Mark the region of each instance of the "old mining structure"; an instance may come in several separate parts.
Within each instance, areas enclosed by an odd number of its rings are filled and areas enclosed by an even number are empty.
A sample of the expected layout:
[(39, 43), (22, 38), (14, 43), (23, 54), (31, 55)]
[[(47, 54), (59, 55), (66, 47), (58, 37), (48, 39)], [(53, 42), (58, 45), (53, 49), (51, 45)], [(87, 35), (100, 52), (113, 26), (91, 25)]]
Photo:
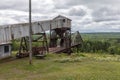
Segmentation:
[[(73, 34), (75, 35), (71, 35), (74, 33), (71, 33), (71, 22), (72, 20), (66, 17), (60, 15), (58, 16), (51, 20), (42, 21), (32, 22), (32, 34), (37, 36), (38, 35), (40, 36), (32, 40), (32, 42), (37, 42), (42, 44), (41, 46), (33, 47), (32, 48), (33, 55), (40, 55), (44, 56), (47, 53), (66, 53), (70, 54), (72, 50), (70, 48), (77, 47), (83, 43), (80, 33), (78, 31)], [(0, 26), (0, 58), (3, 58), (7, 56), (10, 56), (11, 52), (11, 41), (17, 39), (21, 39), (20, 43), (20, 47), (17, 54), (16, 53), (16, 57), (21, 58), (29, 56), (28, 45), (29, 27), (29, 23), (20, 23), (22, 24), (18, 24), (8, 25)], [(46, 31), (48, 31), (50, 32), (49, 39), (47, 36)]]

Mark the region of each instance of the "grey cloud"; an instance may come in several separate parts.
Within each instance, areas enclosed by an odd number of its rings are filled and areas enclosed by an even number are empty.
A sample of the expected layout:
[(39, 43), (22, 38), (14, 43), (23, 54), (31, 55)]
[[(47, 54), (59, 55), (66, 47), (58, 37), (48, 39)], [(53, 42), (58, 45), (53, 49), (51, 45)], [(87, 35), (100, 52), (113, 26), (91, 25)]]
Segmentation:
[(94, 10), (94, 11), (92, 15), (95, 20), (95, 21), (99, 22), (100, 21), (105, 21), (118, 20), (120, 19), (120, 10), (117, 8), (113, 8), (112, 6), (108, 7), (109, 6), (103, 6), (105, 7), (101, 7), (98, 9)]
[(56, 8), (67, 8), (71, 7), (75, 5), (83, 5), (87, 6), (91, 8), (97, 8), (101, 6), (102, 5), (112, 5), (118, 7), (120, 2), (120, 0), (54, 0)]
[(120, 10), (119, 9), (115, 9), (111, 7), (113, 6), (109, 7), (105, 6), (103, 7), (102, 7), (94, 11), (94, 15), (97, 16), (107, 16), (120, 15)]
[(3, 0), (1, 1), (0, 2), (0, 9), (10, 9), (21, 10), (28, 11), (28, 0)]
[[(72, 20), (72, 30), (74, 31), (78, 30), (82, 32), (87, 32), (104, 31), (106, 28), (108, 32), (109, 31), (120, 31), (119, 29), (120, 15), (120, 10), (119, 6), (120, 0), (32, 0), (32, 20), (35, 21), (41, 20), (50, 19), (60, 14), (64, 15), (71, 18)], [(28, 22), (28, 0), (1, 0), (0, 3), (0, 20), (2, 20), (2, 22), (0, 22), (0, 24), (6, 24), (22, 22)]]
[(95, 23), (96, 22), (100, 22), (109, 21), (119, 21), (120, 20), (119, 17), (115, 18), (114, 17), (108, 18), (110, 17), (102, 17), (102, 16), (98, 18), (94, 18)]
[(72, 8), (71, 10), (70, 8), (69, 15), (72, 16), (83, 16), (87, 13), (86, 12), (84, 9), (80, 8), (76, 9), (77, 8)]

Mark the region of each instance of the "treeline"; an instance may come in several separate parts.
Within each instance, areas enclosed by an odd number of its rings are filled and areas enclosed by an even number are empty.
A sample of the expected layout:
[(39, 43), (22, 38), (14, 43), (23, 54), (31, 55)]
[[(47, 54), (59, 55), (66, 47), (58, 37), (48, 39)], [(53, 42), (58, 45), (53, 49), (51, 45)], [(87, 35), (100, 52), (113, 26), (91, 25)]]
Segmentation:
[[(119, 54), (120, 56), (120, 39), (110, 39), (104, 40), (106, 39), (103, 39), (99, 40), (83, 40), (83, 42), (82, 46), (80, 46), (78, 51), (82, 52), (91, 53), (106, 53), (115, 54)], [(15, 51), (19, 50), (20, 45), (20, 41), (15, 40), (15, 41), (12, 42), (12, 50)], [(40, 43), (33, 43), (33, 46), (39, 46), (42, 44)]]
[(120, 56), (120, 43), (118, 43), (116, 39), (116, 41), (101, 41), (97, 40), (99, 41), (96, 41), (92, 40), (94, 41), (87, 40), (85, 41), (84, 41), (82, 45), (79, 49), (80, 52), (95, 53), (106, 53), (115, 54), (119, 54)]

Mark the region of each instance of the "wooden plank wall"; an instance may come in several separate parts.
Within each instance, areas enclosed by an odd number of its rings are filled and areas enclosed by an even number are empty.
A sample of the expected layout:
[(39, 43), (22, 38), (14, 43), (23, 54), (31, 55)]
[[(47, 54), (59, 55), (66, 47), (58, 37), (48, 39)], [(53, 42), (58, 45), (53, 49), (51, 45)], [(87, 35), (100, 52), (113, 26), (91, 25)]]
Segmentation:
[[(20, 23), (22, 24), (18, 24), (8, 25), (0, 26), (0, 45), (2, 43), (6, 43), (12, 41), (10, 40), (16, 39), (27, 36), (29, 36), (29, 23)], [(50, 29), (50, 25), (52, 28), (52, 29), (64, 27), (71, 27), (71, 22), (69, 21), (65, 21), (64, 23), (63, 19), (60, 19), (56, 20), (51, 20), (43, 21), (33, 22), (32, 25), (32, 30), (33, 34), (40, 33), (44, 30), (41, 29), (41, 25), (45, 31), (51, 30)]]

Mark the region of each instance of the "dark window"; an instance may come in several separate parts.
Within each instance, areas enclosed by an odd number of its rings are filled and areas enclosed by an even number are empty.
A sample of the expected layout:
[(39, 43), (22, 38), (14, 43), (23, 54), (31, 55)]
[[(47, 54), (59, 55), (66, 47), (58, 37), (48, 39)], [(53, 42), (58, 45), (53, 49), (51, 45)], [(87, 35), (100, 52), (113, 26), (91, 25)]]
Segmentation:
[(8, 53), (9, 51), (9, 46), (4, 46), (4, 53)]
[(65, 19), (63, 19), (64, 24), (65, 23)]

